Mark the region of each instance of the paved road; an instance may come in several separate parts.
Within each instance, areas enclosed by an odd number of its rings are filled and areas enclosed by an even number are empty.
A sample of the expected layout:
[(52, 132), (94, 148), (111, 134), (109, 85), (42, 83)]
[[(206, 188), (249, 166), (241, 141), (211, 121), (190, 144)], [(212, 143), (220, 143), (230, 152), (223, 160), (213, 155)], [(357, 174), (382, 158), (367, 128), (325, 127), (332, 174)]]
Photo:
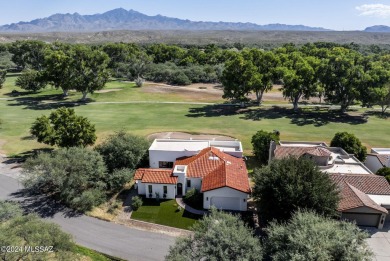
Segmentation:
[(0, 199), (7, 199), (18, 200), (28, 209), (36, 212), (49, 221), (59, 224), (63, 230), (73, 235), (76, 242), (81, 245), (85, 246), (110, 255), (120, 257), (129, 260), (163, 260), (168, 250), (169, 246), (173, 244), (174, 238), (166, 235), (133, 229), (120, 225), (100, 220), (82, 215), (77, 216), (73, 213), (68, 211), (58, 204), (54, 204), (45, 197), (27, 195), (22, 186), (15, 178), (11, 177), (16, 170), (10, 171), (0, 168)]

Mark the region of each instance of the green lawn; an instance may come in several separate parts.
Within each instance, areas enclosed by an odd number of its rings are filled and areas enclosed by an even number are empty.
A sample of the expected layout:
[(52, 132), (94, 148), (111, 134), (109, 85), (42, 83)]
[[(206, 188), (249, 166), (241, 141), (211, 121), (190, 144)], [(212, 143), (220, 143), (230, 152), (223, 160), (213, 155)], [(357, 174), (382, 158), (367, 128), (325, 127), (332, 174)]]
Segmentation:
[[(347, 131), (355, 134), (367, 147), (390, 147), (390, 118), (384, 119), (370, 113), (364, 114), (364, 110), (354, 111), (347, 114), (342, 114), (336, 111), (317, 111), (313, 109), (304, 110), (299, 113), (295, 113), (289, 108), (261, 108), (255, 107), (243, 110), (238, 107), (178, 104), (139, 103), (131, 104), (127, 103), (113, 104), (97, 103), (91, 102), (86, 104), (82, 104), (74, 107), (77, 114), (88, 117), (92, 123), (96, 125), (98, 143), (109, 134), (122, 129), (129, 132), (140, 135), (147, 135), (155, 132), (168, 131), (183, 131), (197, 133), (221, 134), (234, 137), (242, 141), (246, 155), (251, 153), (251, 138), (254, 133), (261, 129), (268, 131), (276, 129), (280, 131), (282, 140), (321, 141), (329, 142), (336, 131)], [(5, 86), (1, 91), (9, 100), (0, 100), (0, 151), (10, 154), (18, 154), (45, 146), (38, 143), (30, 137), (29, 130), (33, 121), (39, 116), (49, 114), (50, 110), (65, 105), (72, 105), (65, 103), (59, 104), (54, 100), (45, 100), (59, 95), (60, 91), (49, 89), (39, 94), (24, 96), (12, 97), (5, 95), (14, 89), (12, 82), (15, 78), (9, 77)], [(129, 98), (136, 100), (176, 101), (181, 95), (160, 93), (159, 95), (143, 93), (141, 88), (136, 88), (129, 83), (117, 82), (109, 82), (109, 88), (125, 88), (121, 91), (110, 93), (102, 93), (95, 97), (95, 101), (116, 100), (115, 96), (124, 96), (133, 93), (137, 98)], [(80, 95), (73, 92), (70, 99), (78, 99)], [(186, 101), (196, 101), (190, 95)]]
[(195, 215), (181, 209), (179, 210), (177, 204), (174, 199), (170, 200), (161, 200), (158, 202), (154, 199), (143, 198), (143, 204), (137, 211), (133, 211), (132, 216), (133, 219), (149, 222), (168, 226), (175, 227), (183, 229), (188, 229), (202, 216)]
[(118, 258), (109, 256), (98, 252), (88, 248), (78, 245), (76, 245), (74, 252), (74, 253), (82, 255), (84, 257), (88, 257), (89, 259), (87, 260), (96, 261), (123, 261), (123, 259)]

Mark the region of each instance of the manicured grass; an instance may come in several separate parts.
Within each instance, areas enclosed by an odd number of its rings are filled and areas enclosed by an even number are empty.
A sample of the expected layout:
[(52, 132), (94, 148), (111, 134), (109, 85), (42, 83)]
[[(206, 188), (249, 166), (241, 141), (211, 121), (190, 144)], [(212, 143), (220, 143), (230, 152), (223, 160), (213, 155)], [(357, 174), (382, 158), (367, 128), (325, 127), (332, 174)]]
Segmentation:
[(118, 258), (109, 256), (98, 252), (88, 248), (78, 245), (76, 245), (74, 252), (88, 258), (93, 261), (123, 261), (123, 259)]
[(195, 215), (181, 209), (179, 210), (176, 202), (174, 199), (170, 200), (161, 200), (158, 203), (155, 199), (143, 198), (143, 204), (137, 211), (133, 211), (132, 216), (133, 219), (174, 227), (184, 229), (188, 229), (202, 216)]
[[(259, 130), (272, 131), (276, 129), (280, 131), (282, 140), (308, 141), (322, 141), (329, 142), (337, 131), (347, 131), (353, 133), (368, 147), (390, 147), (390, 118), (384, 119), (361, 110), (343, 114), (336, 111), (305, 109), (297, 113), (293, 112), (290, 107), (284, 108), (255, 107), (244, 110), (238, 107), (199, 105), (144, 103), (126, 104), (109, 104), (92, 102), (74, 107), (77, 114), (88, 117), (91, 122), (96, 125), (97, 134), (99, 142), (108, 135), (119, 130), (124, 130), (139, 135), (147, 135), (155, 132), (168, 131), (180, 131), (196, 133), (222, 134), (234, 137), (242, 141), (245, 153), (251, 155), (251, 137)], [(0, 150), (8, 154), (17, 154), (46, 146), (38, 143), (30, 137), (29, 130), (33, 121), (41, 115), (48, 115), (51, 110), (67, 104), (48, 103), (40, 97), (51, 94), (57, 90), (48, 90), (38, 95), (33, 99), (23, 99), (24, 97), (15, 97), (10, 100), (0, 100)], [(172, 101), (170, 97), (176, 94), (161, 94), (160, 98), (149, 93), (148, 99), (158, 101), (161, 97), (165, 101)], [(105, 95), (120, 95), (122, 91), (110, 93), (101, 93), (96, 100), (101, 101)], [(134, 90), (139, 93), (141, 88), (121, 86), (129, 91)], [(9, 92), (13, 89), (12, 85), (8, 84), (2, 91)], [(78, 97), (78, 94), (72, 94), (72, 99)], [(112, 85), (124, 83), (111, 82)], [(142, 96), (136, 99), (143, 100)]]

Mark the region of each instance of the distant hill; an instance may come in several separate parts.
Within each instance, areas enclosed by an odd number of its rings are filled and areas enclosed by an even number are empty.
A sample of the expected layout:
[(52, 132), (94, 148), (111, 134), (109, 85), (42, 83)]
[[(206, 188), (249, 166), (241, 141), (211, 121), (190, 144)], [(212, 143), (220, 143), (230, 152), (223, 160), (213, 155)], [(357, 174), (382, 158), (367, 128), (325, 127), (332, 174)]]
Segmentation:
[(368, 32), (390, 32), (390, 27), (385, 25), (376, 25), (374, 26), (368, 27), (363, 31)]
[(81, 15), (77, 13), (71, 14), (55, 14), (46, 18), (36, 19), (29, 22), (22, 22), (9, 24), (0, 26), (0, 32), (17, 32), (19, 33), (26, 32), (30, 33), (35, 32), (91, 32), (117, 30), (175, 30), (198, 31), (218, 30), (255, 31), (330, 31), (330, 30), (318, 27), (312, 27), (301, 25), (270, 24), (266, 25), (260, 25), (252, 23), (216, 22), (193, 21), (167, 17), (161, 15), (153, 16), (149, 16), (133, 10), (128, 11), (122, 8), (118, 8), (101, 14), (87, 15)]

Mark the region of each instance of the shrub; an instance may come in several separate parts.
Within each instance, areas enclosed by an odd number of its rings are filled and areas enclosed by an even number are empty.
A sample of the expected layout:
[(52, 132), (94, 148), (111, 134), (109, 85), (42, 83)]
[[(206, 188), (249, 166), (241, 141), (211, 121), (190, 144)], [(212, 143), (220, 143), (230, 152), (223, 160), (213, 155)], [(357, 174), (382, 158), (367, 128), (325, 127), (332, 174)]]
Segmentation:
[(332, 140), (330, 144), (331, 147), (340, 147), (342, 148), (348, 153), (354, 154), (359, 161), (364, 161), (366, 157), (367, 153), (367, 149), (356, 136), (350, 133), (346, 132), (339, 132), (337, 133), (336, 133)]
[(189, 189), (186, 194), (183, 198), (184, 202), (194, 208), (199, 209), (203, 209), (203, 194), (194, 188)]
[(149, 143), (146, 139), (142, 137), (129, 134), (123, 131), (120, 131), (110, 136), (101, 144), (95, 147), (96, 151), (102, 155), (108, 169), (111, 173), (115, 169), (129, 168), (130, 169), (136, 169), (145, 157), (147, 156), (147, 152), (149, 147)]
[(278, 261), (291, 260), (305, 260), (309, 261), (320, 260), (371, 260), (372, 254), (365, 240), (368, 236), (368, 234), (359, 229), (356, 225), (348, 222), (335, 220), (321, 216), (312, 212), (303, 212), (299, 211), (286, 223), (281, 223), (273, 222), (266, 230), (268, 237), (265, 246), (267, 255), (270, 260)]
[(390, 167), (384, 167), (380, 169), (376, 172), (377, 175), (384, 176), (390, 184)]
[(112, 173), (107, 175), (107, 185), (109, 190), (113, 192), (116, 192), (122, 189), (125, 184), (131, 181), (134, 175), (134, 171), (133, 170), (122, 168), (124, 169), (115, 169)]
[(264, 165), (268, 163), (269, 156), (270, 146), (271, 141), (278, 142), (279, 140), (279, 132), (268, 132), (261, 130), (256, 133), (256, 134), (252, 136), (252, 138), (251, 142), (253, 147), (253, 151), (257, 160), (261, 163), (260, 164)]
[(169, 81), (170, 84), (181, 85), (190, 85), (192, 83), (191, 81), (184, 72), (180, 70), (181, 71), (175, 71), (170, 78)]
[(338, 188), (330, 178), (322, 172), (319, 169), (312, 160), (302, 158), (298, 159), (292, 157), (283, 159), (271, 161), (269, 165), (254, 171), (253, 179), (254, 185), (253, 192), (253, 196), (259, 205), (261, 216), (266, 223), (274, 219), (278, 221), (287, 221), (291, 217), (293, 213), (299, 209), (306, 209), (311, 210), (323, 215), (332, 216), (336, 214), (336, 210), (339, 200), (339, 195)]
[(94, 151), (83, 148), (76, 147), (72, 148), (66, 148), (60, 149), (51, 153), (39, 153), (36, 157), (27, 159), (23, 166), (22, 181), (26, 188), (35, 192), (40, 191), (57, 197), (59, 200), (73, 208), (83, 211), (91, 209), (94, 206), (101, 204), (106, 198), (105, 194), (107, 173), (103, 160), (100, 154)]
[(142, 87), (144, 83), (144, 79), (140, 78), (142, 77), (137, 77), (139, 78), (135, 79), (135, 83), (137, 87)]
[(21, 216), (23, 214), (23, 210), (21, 208), (17, 203), (4, 201), (0, 201), (0, 222), (2, 222), (11, 219), (15, 217)]
[(200, 221), (195, 223), (192, 228), (193, 233), (185, 237), (181, 237), (177, 238), (175, 245), (171, 246), (165, 260), (226, 260), (249, 261), (262, 260), (262, 247), (258, 238), (253, 235), (252, 231), (245, 226), (243, 222), (236, 216), (222, 212), (220, 212), (213, 208), (210, 214), (206, 216)]
[(6, 79), (6, 77), (7, 71), (5, 70), (0, 70), (0, 87), (1, 89)]
[(141, 207), (143, 203), (142, 199), (138, 196), (134, 196), (133, 198), (132, 196), (132, 204), (131, 202), (132, 209), (136, 211), (137, 210)]

